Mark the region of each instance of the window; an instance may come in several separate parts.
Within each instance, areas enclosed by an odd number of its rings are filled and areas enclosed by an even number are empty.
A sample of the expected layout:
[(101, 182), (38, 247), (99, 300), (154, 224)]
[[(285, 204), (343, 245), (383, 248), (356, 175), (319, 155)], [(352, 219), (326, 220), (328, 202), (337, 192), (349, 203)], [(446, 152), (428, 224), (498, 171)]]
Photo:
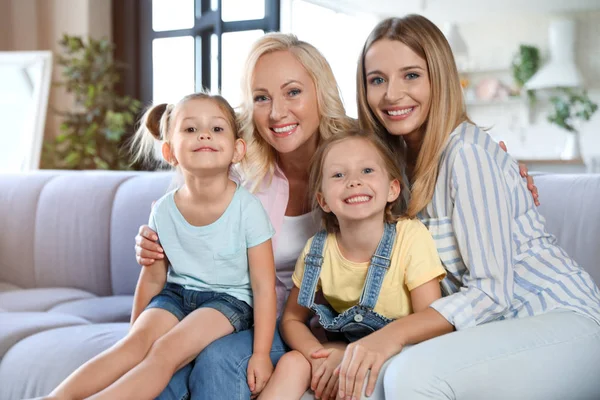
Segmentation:
[(254, 41), (265, 33), (261, 30), (250, 30), (246, 31), (230, 32), (222, 34), (222, 51), (221, 55), (222, 63), (222, 80), (221, 91), (224, 97), (235, 107), (239, 105), (241, 101), (241, 79), (245, 62), (248, 52)]
[(144, 102), (174, 102), (185, 95), (205, 88), (214, 93), (221, 92), (234, 107), (239, 103), (241, 74), (245, 57), (253, 41), (265, 32), (279, 30), (279, 0), (136, 0), (132, 2), (113, 2), (114, 34), (118, 47), (116, 57), (125, 61), (137, 74), (130, 72), (125, 76), (124, 93), (140, 98)]
[(194, 0), (152, 0), (152, 29), (157, 32), (193, 28), (194, 26)]
[(350, 15), (319, 6), (305, 0), (292, 0), (291, 7), (291, 21), (290, 30), (301, 39), (313, 45), (321, 51), (330, 64), (338, 83), (347, 113), (353, 117), (357, 117), (356, 96), (356, 70), (358, 58), (367, 37), (378, 21), (374, 15)]
[(222, 20), (225, 22), (262, 19), (265, 17), (265, 0), (224, 0), (222, 8)]
[(194, 92), (195, 86), (195, 62), (194, 58), (195, 46), (195, 42), (193, 36), (183, 36), (179, 37), (161, 38), (152, 40), (152, 98), (155, 103), (170, 102), (174, 102), (188, 94)]
[(161, 101), (174, 102), (184, 94), (205, 88), (215, 92), (220, 91), (234, 107), (240, 104), (240, 83), (243, 62), (253, 41), (265, 32), (280, 30), (280, 6), (283, 10), (285, 30), (314, 45), (322, 52), (331, 65), (339, 85), (348, 115), (356, 117), (356, 63), (364, 41), (377, 22), (375, 15), (341, 13), (315, 4), (307, 0), (132, 0), (113, 2), (114, 32), (113, 36), (117, 41), (116, 58), (124, 61), (131, 67), (125, 74), (122, 84), (124, 93), (140, 99), (145, 103)]

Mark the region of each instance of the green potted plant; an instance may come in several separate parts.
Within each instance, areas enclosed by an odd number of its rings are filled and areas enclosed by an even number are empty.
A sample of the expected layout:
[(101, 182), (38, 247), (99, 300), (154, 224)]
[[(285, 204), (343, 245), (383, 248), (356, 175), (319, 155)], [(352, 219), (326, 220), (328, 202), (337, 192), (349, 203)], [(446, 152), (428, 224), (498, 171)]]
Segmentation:
[[(539, 50), (536, 46), (525, 45), (521, 44), (518, 51), (513, 58), (511, 66), (514, 80), (519, 90), (521, 90), (526, 82), (536, 73), (540, 66), (540, 55)], [(534, 90), (528, 90), (527, 94), (530, 104), (533, 105), (536, 99)]]
[(582, 121), (588, 121), (591, 117), (598, 109), (598, 105), (591, 100), (585, 90), (581, 91), (568, 88), (559, 88), (557, 94), (550, 98), (553, 107), (547, 118), (549, 122), (555, 124), (568, 132), (567, 140), (560, 158), (567, 159), (576, 159), (581, 158), (581, 153), (579, 139), (579, 133), (577, 127)]
[(58, 63), (62, 68), (63, 82), (58, 83), (74, 96), (74, 108), (68, 111), (53, 111), (63, 117), (59, 136), (45, 143), (42, 158), (43, 168), (66, 169), (131, 169), (128, 152), (124, 145), (132, 134), (134, 121), (142, 105), (138, 100), (117, 94), (115, 87), (119, 80), (119, 72), (124, 66), (113, 59), (114, 44), (106, 39), (95, 40), (89, 37), (86, 42), (79, 36), (64, 35), (60, 42), (62, 54), (58, 56)]

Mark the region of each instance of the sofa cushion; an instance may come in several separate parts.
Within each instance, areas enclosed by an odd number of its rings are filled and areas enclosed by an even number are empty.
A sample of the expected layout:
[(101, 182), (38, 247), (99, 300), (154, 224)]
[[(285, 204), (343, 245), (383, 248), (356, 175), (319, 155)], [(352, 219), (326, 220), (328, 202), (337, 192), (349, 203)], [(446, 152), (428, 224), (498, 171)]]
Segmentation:
[(88, 324), (89, 322), (79, 317), (57, 313), (52, 314), (35, 312), (10, 312), (2, 314), (2, 324), (0, 324), (0, 360), (5, 354), (14, 344), (23, 339), (39, 332), (61, 327)]
[(109, 296), (107, 297), (98, 297), (79, 300), (63, 303), (54, 307), (49, 310), (50, 313), (59, 313), (72, 315), (80, 317), (94, 323), (123, 322), (129, 322), (133, 303), (133, 296)]
[(82, 299), (90, 298), (95, 296), (88, 292), (77, 289), (67, 288), (40, 288), (36, 289), (27, 289), (4, 292), (0, 293), (0, 307), (9, 311), (46, 311), (62, 303)]
[(110, 249), (110, 229), (112, 208), (115, 194), (122, 182), (134, 176), (133, 172), (84, 171), (80, 173), (62, 175), (55, 178), (46, 184), (40, 196), (36, 219), (34, 257), (36, 264), (35, 277), (36, 287), (76, 287), (98, 295), (111, 295), (109, 261)]
[(148, 223), (148, 217), (150, 213), (152, 202), (157, 200), (165, 194), (175, 175), (173, 172), (151, 172), (149, 173), (141, 173), (121, 184), (115, 195), (111, 219), (110, 243), (111, 277), (112, 290), (114, 295), (133, 294), (141, 267), (136, 263), (134, 248), (135, 243), (134, 239), (140, 225)]
[(21, 289), (21, 288), (15, 285), (5, 282), (0, 282), (0, 293), (5, 292), (17, 290)]
[(25, 338), (11, 348), (0, 362), (0, 399), (8, 400), (29, 398), (46, 395), (71, 373), (82, 364), (111, 346), (127, 334), (129, 327), (128, 323), (116, 323), (114, 324), (100, 324), (73, 326), (45, 331)]
[(590, 274), (597, 284), (600, 285), (600, 245), (600, 208), (597, 203), (600, 198), (600, 175), (586, 174), (588, 175), (540, 175), (535, 177), (535, 182), (540, 194), (540, 205), (539, 210), (546, 220), (546, 229), (557, 237), (559, 245)]
[(29, 173), (3, 173), (0, 182), (0, 220), (2, 224), (1, 228), (3, 233), (0, 238), (0, 281), (7, 282), (24, 287), (35, 287), (35, 261), (34, 252), (36, 233), (36, 222), (38, 201), (45, 186), (50, 181), (60, 172), (57, 171), (37, 171)]

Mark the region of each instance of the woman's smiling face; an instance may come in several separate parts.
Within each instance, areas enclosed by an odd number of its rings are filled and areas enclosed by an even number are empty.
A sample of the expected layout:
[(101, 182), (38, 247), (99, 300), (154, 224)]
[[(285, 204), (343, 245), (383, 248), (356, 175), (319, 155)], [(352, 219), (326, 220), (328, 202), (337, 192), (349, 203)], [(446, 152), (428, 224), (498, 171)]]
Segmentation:
[(279, 153), (290, 153), (306, 146), (316, 147), (319, 137), (318, 132), (320, 120), (315, 83), (306, 70), (294, 55), (288, 51), (278, 51), (265, 54), (259, 58), (255, 68), (252, 83), (252, 93), (254, 104), (253, 119), (257, 129), (263, 139)]
[(365, 55), (365, 68), (367, 101), (370, 108), (391, 135), (404, 136), (407, 141), (420, 140), (422, 133), (422, 128), (429, 114), (431, 98), (431, 88), (426, 61), (403, 43), (397, 40), (381, 39), (372, 44)]

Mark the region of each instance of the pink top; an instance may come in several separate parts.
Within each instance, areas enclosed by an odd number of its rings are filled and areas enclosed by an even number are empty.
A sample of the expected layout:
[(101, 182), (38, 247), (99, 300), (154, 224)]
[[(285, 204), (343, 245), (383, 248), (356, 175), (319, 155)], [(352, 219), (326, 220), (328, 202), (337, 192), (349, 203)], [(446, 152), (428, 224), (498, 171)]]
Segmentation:
[[(282, 170), (276, 165), (274, 174), (271, 180), (265, 179), (262, 184), (254, 194), (261, 202), (269, 217), (272, 225), (276, 232), (272, 239), (272, 245), (274, 250), (277, 246), (282, 225), (284, 220), (285, 212), (289, 199), (289, 183)], [(286, 287), (279, 277), (276, 280), (277, 306), (278, 316), (282, 311), (288, 294)], [(280, 266), (276, 265), (276, 273), (281, 273)], [(252, 186), (252, 182), (247, 182), (245, 186)]]

